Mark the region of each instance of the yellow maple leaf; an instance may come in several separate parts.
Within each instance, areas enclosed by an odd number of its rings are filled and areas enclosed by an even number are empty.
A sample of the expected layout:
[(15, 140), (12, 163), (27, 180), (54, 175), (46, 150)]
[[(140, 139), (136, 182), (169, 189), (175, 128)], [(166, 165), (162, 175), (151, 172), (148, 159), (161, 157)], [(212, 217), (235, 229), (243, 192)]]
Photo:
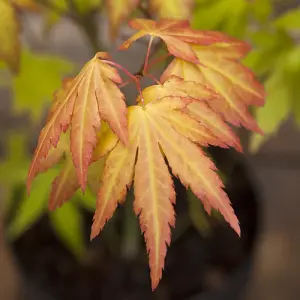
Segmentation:
[(4, 0), (0, 0), (0, 59), (4, 60), (9, 67), (13, 72), (17, 72), (19, 68), (20, 54), (20, 46), (19, 33), (20, 29), (19, 20), (17, 16), (16, 12), (12, 4), (8, 1)]
[(71, 124), (70, 133), (70, 147), (80, 186), (84, 192), (87, 180), (87, 170), (92, 158), (92, 154), (97, 142), (97, 131), (100, 130), (102, 120), (107, 122), (123, 143), (127, 144), (127, 122), (126, 115), (127, 111), (123, 93), (120, 90), (117, 84), (122, 82), (117, 70), (104, 62), (108, 57), (106, 53), (97, 53), (93, 59), (86, 64), (78, 75), (73, 79), (69, 79), (65, 81), (61, 90), (55, 94), (56, 100), (54, 101), (45, 126), (42, 130), (39, 139), (28, 175), (27, 186), (29, 191), (31, 182), (35, 175), (38, 171), (41, 159), (47, 155), (52, 146), (56, 148), (61, 132), (66, 132)]
[[(123, 202), (127, 191), (134, 176), (134, 188), (135, 194), (134, 209), (140, 220), (141, 229), (144, 235), (149, 255), (149, 261), (151, 272), (152, 289), (155, 289), (162, 275), (167, 247), (170, 243), (170, 226), (175, 226), (175, 215), (173, 205), (175, 201), (175, 192), (172, 180), (165, 159), (165, 157), (174, 175), (178, 177), (186, 187), (191, 189), (194, 193), (204, 204), (206, 211), (210, 213), (211, 208), (218, 209), (238, 234), (240, 234), (239, 224), (226, 194), (223, 189), (223, 185), (216, 172), (216, 167), (197, 144), (203, 144), (203, 134), (209, 139), (216, 139), (204, 127), (184, 110), (192, 103), (202, 101), (194, 98), (190, 98), (183, 94), (179, 96), (166, 95), (166, 93), (162, 93), (163, 97), (154, 98), (158, 89), (163, 90), (164, 86), (150, 86), (143, 93), (144, 102), (140, 101), (138, 105), (128, 108), (129, 143), (127, 147), (119, 142), (115, 148), (111, 150), (105, 163), (102, 178), (102, 183), (99, 190), (91, 237), (94, 238), (102, 229), (105, 224), (112, 216), (118, 204)], [(168, 91), (168, 83), (164, 88)]]

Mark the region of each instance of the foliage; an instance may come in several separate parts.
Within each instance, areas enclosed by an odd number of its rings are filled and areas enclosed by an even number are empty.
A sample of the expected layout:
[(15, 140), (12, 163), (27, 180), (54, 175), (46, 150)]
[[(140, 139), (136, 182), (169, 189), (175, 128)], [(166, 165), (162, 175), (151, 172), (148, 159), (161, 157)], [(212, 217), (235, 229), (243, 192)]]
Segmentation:
[[(173, 174), (201, 200), (206, 210), (210, 215), (212, 208), (219, 211), (236, 232), (240, 236), (240, 227), (213, 162), (204, 153), (200, 146), (216, 145), (222, 147), (234, 147), (241, 152), (241, 146), (238, 138), (225, 122), (261, 132), (255, 121), (247, 111), (248, 106), (253, 105), (260, 106), (264, 104), (264, 88), (256, 81), (252, 72), (239, 62), (249, 50), (248, 45), (219, 32), (199, 31), (190, 28), (189, 21), (166, 19), (156, 21), (145, 19), (134, 19), (129, 23), (131, 27), (140, 30), (121, 45), (119, 49), (127, 49), (134, 41), (146, 35), (150, 35), (150, 39), (142, 75), (133, 75), (123, 67), (112, 61), (107, 53), (99, 52), (86, 64), (76, 77), (64, 81), (61, 89), (56, 92), (46, 123), (41, 132), (32, 162), (28, 174), (27, 187), (29, 192), (33, 178), (60, 162), (64, 152), (66, 157), (60, 175), (53, 181), (49, 204), (50, 210), (58, 207), (68, 200), (79, 187), (84, 193), (88, 179), (88, 168), (95, 160), (104, 157), (105, 161), (98, 193), (96, 209), (90, 238), (97, 236), (107, 222), (112, 216), (117, 206), (123, 202), (128, 189), (134, 180), (134, 211), (140, 219), (140, 225), (146, 242), (151, 272), (152, 289), (156, 288), (161, 278), (167, 247), (170, 243), (170, 226), (175, 226), (175, 214), (173, 206), (176, 197), (171, 175), (168, 169), (168, 164)], [(154, 37), (160, 37), (165, 43), (169, 52), (174, 58), (159, 81), (149, 73), (149, 55)], [(137, 104), (126, 109), (125, 98), (118, 86), (123, 83), (117, 69), (123, 70), (135, 84), (138, 92)], [(144, 76), (152, 77), (157, 84), (141, 90), (140, 79)], [(98, 134), (104, 121), (106, 130)], [(101, 155), (92, 152), (102, 149)], [(108, 132), (115, 138), (104, 136)]]
[[(35, 181), (29, 198), (23, 191), (17, 200), (19, 208), (9, 224), (7, 232), (12, 239), (18, 237), (47, 211), (47, 201), (50, 195), (49, 207), (51, 211), (72, 199), (61, 208), (49, 214), (53, 229), (78, 258), (83, 258), (84, 248), (80, 214), (82, 206), (91, 211), (95, 209), (94, 193), (98, 194), (97, 204), (91, 236), (98, 234), (119, 203), (124, 202), (127, 189), (133, 183), (135, 192), (134, 207), (140, 218), (150, 256), (152, 287), (157, 285), (163, 268), (166, 246), (170, 239), (169, 226), (175, 223), (172, 204), (175, 200), (169, 168), (190, 190), (188, 194), (191, 220), (200, 231), (208, 225), (202, 209), (217, 208), (239, 233), (238, 224), (213, 164), (206, 155), (204, 147), (211, 145), (242, 150), (238, 139), (230, 125), (243, 126), (255, 132), (251, 136), (250, 148), (255, 152), (270, 135), (274, 134), (282, 121), (292, 113), (298, 122), (300, 118), (299, 102), (295, 96), (300, 93), (298, 81), (300, 71), (299, 48), (294, 37), (300, 26), (297, 9), (290, 11), (276, 19), (273, 18), (273, 0), (187, 0), (183, 1), (137, 0), (60, 0), (0, 0), (0, 49), (0, 57), (13, 73), (9, 83), (13, 90), (15, 112), (28, 111), (35, 125), (53, 92), (57, 89), (62, 76), (69, 75), (77, 68), (65, 59), (36, 52), (21, 46), (20, 33), (22, 25), (20, 15), (26, 10), (44, 15), (49, 30), (63, 15), (82, 28), (95, 52), (102, 50), (97, 40), (97, 28), (93, 16), (102, 10), (108, 13), (111, 37), (115, 38), (121, 25), (133, 15), (149, 19), (134, 19), (129, 23), (137, 32), (122, 45), (123, 50), (128, 48), (132, 42), (144, 36), (151, 36), (143, 70), (133, 75), (111, 60), (107, 53), (99, 52), (84, 67), (76, 77), (65, 79), (62, 88), (55, 93), (46, 125), (42, 131), (28, 177), (28, 186), (37, 173), (42, 173)], [(11, 210), (13, 193), (24, 181), (29, 158), (24, 146), (20, 147), (25, 138), (12, 135), (9, 156), (1, 165), (1, 174), (11, 174), (1, 177), (1, 185), (6, 187), (7, 210)], [(127, 108), (120, 88), (129, 83), (121, 81), (117, 69), (124, 71), (136, 86), (138, 92), (137, 105)], [(263, 89), (255, 80), (253, 74), (242, 65), (241, 61), (256, 73), (265, 84), (267, 98), (265, 107), (251, 107), (255, 118), (247, 110), (249, 105), (263, 105)], [(160, 60), (166, 64), (172, 59), (159, 81), (148, 71)], [(154, 55), (167, 48), (158, 60), (152, 60), (150, 50), (158, 37), (167, 46), (156, 48)], [(140, 80), (143, 75), (152, 78), (156, 84), (141, 91)], [(247, 45), (229, 36), (249, 41), (254, 46), (252, 50)], [(150, 21), (151, 17), (160, 19), (172, 17), (173, 21)], [(191, 19), (193, 31), (186, 22), (177, 19)], [(49, 189), (49, 182), (55, 177), (53, 184)], [(203, 205), (194, 200), (201, 198)], [(160, 205), (155, 205), (159, 196)], [(83, 196), (79, 188), (86, 192)]]

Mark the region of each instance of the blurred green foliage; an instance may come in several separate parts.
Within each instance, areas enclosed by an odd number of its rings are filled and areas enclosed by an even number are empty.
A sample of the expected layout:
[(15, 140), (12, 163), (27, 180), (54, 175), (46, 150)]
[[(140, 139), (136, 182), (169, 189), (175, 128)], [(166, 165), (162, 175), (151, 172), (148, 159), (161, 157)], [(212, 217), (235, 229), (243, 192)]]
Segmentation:
[[(275, 134), (280, 124), (290, 115), (294, 115), (296, 121), (300, 123), (300, 86), (299, 82), (300, 74), (300, 8), (291, 10), (277, 17), (275, 13), (275, 6), (281, 1), (271, 0), (196, 0), (196, 6), (193, 14), (192, 25), (198, 29), (218, 30), (247, 41), (253, 45), (253, 49), (245, 60), (245, 64), (249, 66), (265, 84), (267, 94), (266, 105), (254, 112), (259, 124), (266, 133), (265, 138), (252, 133), (250, 140), (250, 150), (255, 153), (271, 134)], [(0, 163), (0, 182), (5, 211), (7, 218), (7, 237), (13, 240), (17, 238), (40, 219), (47, 211), (47, 203), (52, 180), (58, 174), (59, 166), (39, 176), (34, 182), (30, 198), (26, 195), (25, 182), (31, 155), (28, 150), (30, 129), (17, 133), (12, 131), (7, 141), (6, 155)], [(49, 106), (53, 92), (60, 86), (62, 78), (76, 72), (77, 65), (64, 58), (48, 54), (34, 52), (28, 48), (23, 48), (21, 54), (21, 64), (19, 73), (8, 77), (4, 64), (0, 60), (0, 85), (11, 88), (13, 93), (13, 106), (16, 114), (28, 111), (34, 128), (42, 121), (43, 109)], [(49, 213), (49, 219), (56, 234), (78, 259), (83, 259), (85, 251), (85, 243), (83, 229), (82, 209), (93, 211), (95, 207), (95, 194), (99, 179), (99, 165), (104, 161), (100, 161), (92, 166), (90, 177), (94, 180), (90, 181), (91, 188), (84, 195), (77, 193), (70, 202), (54, 212)], [(199, 232), (204, 235), (209, 234), (210, 224), (201, 204), (192, 193), (188, 191), (188, 199), (190, 220)], [(50, 30), (70, 8), (64, 0), (49, 0), (47, 13), (43, 15), (45, 19), (45, 29)], [(137, 247), (138, 230), (132, 230), (132, 226), (136, 226), (133, 213), (126, 208), (127, 219), (124, 224), (124, 237), (122, 241), (125, 251), (132, 254), (137, 250), (132, 248), (133, 243)], [(79, 16), (84, 16), (94, 10), (101, 10), (102, 0), (73, 0), (74, 8)], [(96, 46), (91, 41), (91, 47)]]

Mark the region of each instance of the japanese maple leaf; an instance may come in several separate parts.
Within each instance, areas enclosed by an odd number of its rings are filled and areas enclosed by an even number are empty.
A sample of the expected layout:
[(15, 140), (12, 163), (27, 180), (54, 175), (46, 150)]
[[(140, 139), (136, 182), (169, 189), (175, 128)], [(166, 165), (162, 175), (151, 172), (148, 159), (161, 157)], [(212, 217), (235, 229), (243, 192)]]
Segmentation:
[(120, 46), (120, 49), (127, 49), (135, 41), (147, 35), (151, 35), (151, 38), (157, 37), (161, 39), (165, 42), (169, 52), (176, 57), (195, 64), (199, 64), (199, 60), (194, 50), (191, 45), (191, 43), (199, 45), (208, 45), (220, 42), (228, 42), (230, 41), (238, 47), (241, 43), (233, 38), (229, 37), (222, 33), (211, 31), (201, 31), (190, 28), (190, 23), (186, 20), (162, 19), (157, 21), (146, 19), (134, 19), (129, 22), (129, 25), (133, 28), (139, 30), (137, 33), (132, 36)]
[(187, 81), (191, 80), (202, 84), (209, 88), (219, 95), (207, 103), (228, 122), (236, 126), (242, 126), (262, 134), (261, 130), (254, 119), (248, 111), (248, 106), (254, 105), (259, 106), (264, 105), (264, 88), (255, 78), (254, 73), (243, 65), (240, 60), (246, 53), (245, 48), (236, 44), (224, 43), (222, 44), (215, 44), (204, 46), (193, 45), (192, 47), (197, 56), (201, 64), (195, 65), (181, 59), (175, 58), (166, 69), (161, 77), (162, 82), (166, 81), (170, 76), (175, 75), (180, 77)]
[[(154, 98), (158, 88), (164, 89), (160, 86), (143, 91), (144, 102), (129, 108), (128, 115), (129, 143), (127, 147), (119, 142), (107, 156), (102, 176), (102, 180), (98, 194), (96, 210), (92, 227), (91, 238), (97, 236), (105, 224), (112, 216), (117, 206), (124, 201), (128, 189), (134, 180), (134, 189), (135, 193), (134, 208), (136, 215), (139, 216), (141, 229), (144, 234), (148, 253), (151, 272), (152, 289), (155, 289), (162, 275), (167, 248), (170, 243), (170, 226), (175, 226), (175, 214), (173, 206), (175, 202), (175, 192), (170, 172), (166, 163), (166, 159), (173, 173), (186, 187), (191, 189), (198, 198), (202, 200), (206, 209), (209, 214), (212, 208), (219, 210), (235, 231), (240, 235), (240, 229), (238, 221), (230, 204), (230, 200), (223, 189), (223, 184), (217, 174), (215, 165), (206, 155), (199, 145), (206, 144), (215, 139), (214, 135), (210, 136), (202, 124), (186, 113), (185, 109), (192, 103), (200, 101), (183, 95), (177, 96), (167, 96), (163, 93), (163, 98)], [(204, 141), (202, 131), (208, 140)]]
[(29, 170), (27, 184), (28, 190), (30, 189), (30, 185), (33, 178), (40, 168), (41, 159), (46, 157), (51, 147), (56, 147), (61, 133), (66, 131), (70, 125), (70, 146), (73, 160), (81, 190), (85, 190), (87, 178), (87, 168), (91, 161), (93, 149), (95, 148), (97, 141), (96, 131), (100, 130), (101, 120), (106, 121), (122, 142), (126, 144), (128, 139), (127, 132), (126, 106), (123, 93), (120, 90), (117, 84), (122, 82), (117, 70), (105, 62), (108, 57), (107, 53), (97, 53), (92, 60), (87, 63), (79, 74), (72, 80), (65, 81), (61, 91), (55, 94), (56, 98), (50, 111), (45, 127), (42, 129), (32, 163)]

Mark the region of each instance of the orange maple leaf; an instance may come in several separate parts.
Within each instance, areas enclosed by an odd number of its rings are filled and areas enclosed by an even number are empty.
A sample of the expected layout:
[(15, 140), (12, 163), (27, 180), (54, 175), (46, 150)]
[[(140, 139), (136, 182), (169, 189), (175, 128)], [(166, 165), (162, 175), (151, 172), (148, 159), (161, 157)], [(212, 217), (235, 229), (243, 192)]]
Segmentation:
[(42, 129), (32, 163), (29, 170), (27, 182), (27, 186), (29, 191), (31, 182), (34, 177), (38, 172), (42, 159), (46, 157), (51, 147), (56, 147), (58, 143), (61, 132), (66, 132), (70, 125), (70, 145), (73, 161), (76, 168), (77, 175), (80, 186), (84, 192), (87, 180), (87, 170), (92, 158), (92, 154), (97, 142), (96, 132), (100, 129), (101, 120), (106, 121), (122, 142), (126, 144), (128, 139), (126, 114), (127, 112), (123, 94), (120, 90), (117, 84), (122, 82), (117, 70), (105, 62), (108, 57), (107, 53), (97, 53), (92, 60), (87, 63), (79, 74), (74, 79), (65, 81), (61, 90), (55, 94), (56, 99), (50, 112), (45, 127)]
[[(199, 60), (191, 44), (204, 45), (208, 45), (220, 42), (231, 42), (239, 48), (241, 43), (233, 38), (219, 32), (204, 30), (206, 31), (195, 30), (191, 28), (188, 20), (161, 19), (162, 20), (157, 21), (146, 19), (134, 19), (129, 22), (129, 25), (133, 28), (139, 30), (137, 33), (132, 36), (121, 45), (119, 49), (127, 49), (135, 41), (147, 35), (150, 35), (152, 40), (156, 36), (165, 42), (169, 52), (176, 57), (195, 64), (199, 64)], [(244, 43), (242, 48), (249, 48)], [(153, 43), (151, 39), (149, 43)]]
[[(118, 204), (123, 202), (128, 188), (130, 187), (134, 175), (134, 189), (135, 193), (134, 208), (135, 212), (140, 218), (141, 229), (144, 234), (149, 256), (149, 262), (151, 270), (152, 289), (156, 288), (161, 277), (167, 248), (170, 242), (170, 225), (175, 226), (175, 215), (173, 205), (175, 201), (175, 193), (173, 183), (164, 156), (166, 157), (174, 175), (178, 177), (184, 185), (192, 190), (197, 197), (203, 201), (206, 210), (210, 213), (211, 208), (218, 209), (238, 234), (240, 234), (239, 224), (226, 194), (223, 189), (223, 185), (216, 172), (216, 167), (197, 144), (203, 144), (203, 134), (209, 140), (215, 140), (215, 137), (206, 130), (203, 125), (187, 113), (186, 108), (192, 103), (202, 101), (197, 99), (188, 97), (183, 93), (177, 96), (168, 95), (162, 91), (162, 97), (154, 98), (158, 90), (163, 90), (164, 86), (149, 86), (143, 93), (144, 102), (128, 108), (129, 144), (126, 148), (121, 142), (110, 152), (105, 163), (101, 184), (98, 195), (97, 204), (92, 227), (91, 238), (95, 237), (102, 229), (105, 224), (112, 216)], [(164, 89), (168, 90), (168, 83)]]
[(255, 120), (248, 111), (248, 106), (253, 105), (260, 106), (264, 105), (264, 87), (255, 79), (255, 75), (239, 61), (246, 53), (245, 48), (236, 44), (216, 44), (205, 46), (192, 45), (192, 46), (201, 64), (195, 65), (183, 60), (175, 58), (166, 69), (161, 77), (162, 82), (166, 81), (170, 76), (175, 75), (180, 77), (187, 81), (191, 80), (203, 84), (219, 95), (207, 103), (209, 104), (219, 116), (223, 116), (226, 121), (236, 126), (242, 126), (262, 134), (261, 130), (258, 126)]

